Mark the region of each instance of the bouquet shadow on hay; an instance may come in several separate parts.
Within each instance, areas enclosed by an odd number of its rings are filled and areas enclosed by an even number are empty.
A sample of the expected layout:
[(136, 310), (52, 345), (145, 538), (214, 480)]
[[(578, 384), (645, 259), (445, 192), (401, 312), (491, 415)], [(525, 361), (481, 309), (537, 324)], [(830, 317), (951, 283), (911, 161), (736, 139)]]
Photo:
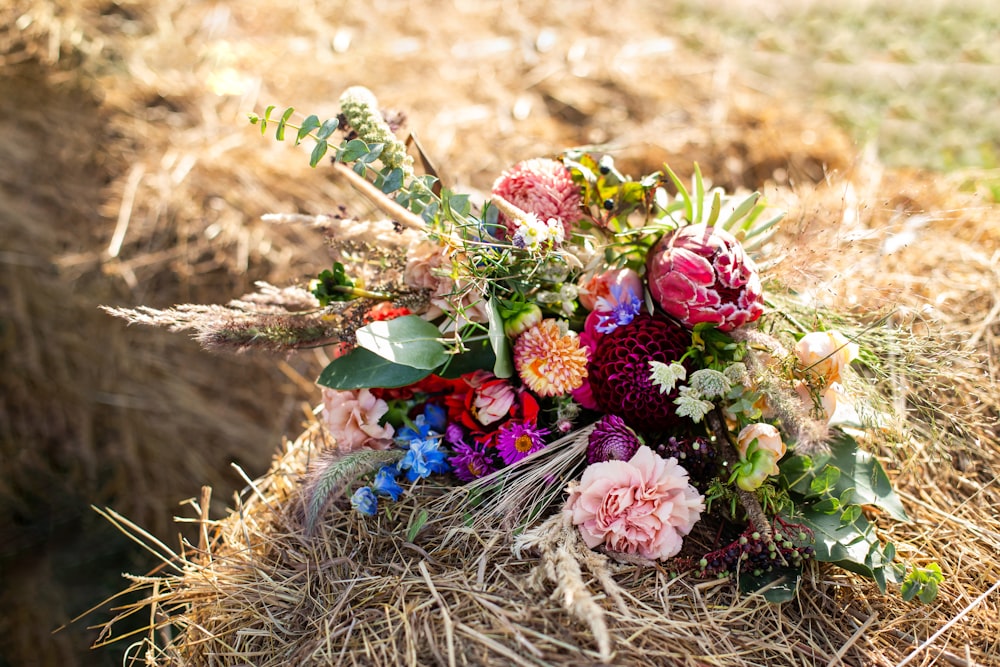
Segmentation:
[(354, 87), (343, 93), (341, 116), (323, 122), (314, 115), (294, 126), (292, 109), (250, 118), (262, 131), (312, 141), (312, 166), (331, 154), (334, 169), (388, 216), (384, 220), (362, 221), (342, 216), (271, 216), (273, 221), (319, 226), (328, 238), (333, 264), (304, 287), (271, 287), (224, 306), (179, 306), (170, 310), (108, 309), (130, 321), (192, 331), (208, 349), (288, 351), (324, 346), (331, 360), (319, 376), (325, 448), (310, 461), (298, 514), (301, 533), (308, 537), (342, 497), (362, 517), (392, 511), (393, 503), (431, 477), (451, 488), (430, 500), (409, 526), (414, 534), (429, 518), (480, 531), (505, 531), (518, 552), (535, 554), (548, 568), (569, 543), (582, 560), (604, 559), (654, 567), (697, 578), (731, 579), (739, 589), (780, 603), (796, 596), (808, 562), (828, 562), (874, 580), (882, 591), (899, 583), (903, 599), (933, 600), (942, 577), (937, 566), (911, 567), (897, 559), (894, 545), (879, 536), (877, 519), (908, 520), (874, 449), (903, 437), (883, 409), (878, 386), (887, 380), (882, 363), (899, 341), (885, 334), (880, 313), (858, 322), (809, 302), (768, 274), (781, 257), (769, 255), (769, 241), (781, 218), (756, 192), (739, 196), (708, 187), (696, 164), (690, 186), (669, 169), (635, 178), (618, 172), (611, 156), (578, 151), (524, 161), (502, 173), (483, 202), (445, 189), (426, 164), (421, 175), (368, 90)]

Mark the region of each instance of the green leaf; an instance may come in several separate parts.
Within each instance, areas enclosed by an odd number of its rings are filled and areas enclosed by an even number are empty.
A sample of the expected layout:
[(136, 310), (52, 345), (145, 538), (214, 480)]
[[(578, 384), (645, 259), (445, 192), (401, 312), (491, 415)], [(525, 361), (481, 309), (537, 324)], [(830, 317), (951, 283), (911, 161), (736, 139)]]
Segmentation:
[(732, 231), (732, 227), (751, 211), (761, 196), (759, 192), (754, 192), (740, 203), (736, 208), (721, 225), (726, 231)]
[(495, 365), (496, 357), (489, 340), (472, 341), (467, 344), (468, 351), (452, 356), (444, 367), (437, 373), (443, 377), (450, 379), (454, 379), (477, 370), (493, 368)]
[(504, 332), (503, 323), (497, 299), (491, 297), (487, 303), (487, 314), (489, 326), (489, 340), (496, 357), (493, 369), (494, 375), (500, 378), (507, 378), (512, 376), (514, 371), (512, 357), (509, 342)]
[(276, 139), (279, 141), (283, 141), (285, 137), (286, 124), (294, 112), (294, 108), (289, 107), (283, 112), (276, 131)]
[(381, 191), (386, 194), (389, 194), (398, 190), (402, 187), (404, 174), (402, 169), (398, 167), (394, 168), (386, 175), (381, 187)]
[(689, 222), (693, 221), (693, 209), (691, 196), (684, 184), (668, 165), (665, 164), (664, 167), (666, 172), (678, 191), (678, 196), (682, 201), (684, 206), (685, 218)]
[(883, 468), (876, 458), (859, 447), (857, 441), (849, 435), (842, 433), (830, 444), (831, 454), (828, 464), (839, 469), (842, 473), (832, 493), (839, 494), (854, 486), (854, 493), (851, 499), (852, 503), (860, 505), (874, 505), (884, 510), (896, 520), (905, 521), (909, 519)]
[(392, 362), (415, 368), (429, 370), (437, 368), (444, 364), (448, 359), (445, 347), (440, 341), (440, 332), (436, 326), (418, 316), (410, 315), (386, 321), (372, 322), (356, 331), (356, 339), (359, 345)]
[(369, 147), (363, 140), (357, 139), (353, 139), (344, 146), (338, 153), (338, 161), (347, 162), (354, 162), (363, 156), (369, 154)]
[(319, 385), (338, 390), (351, 390), (376, 387), (391, 388), (408, 386), (430, 375), (430, 371), (390, 362), (364, 348), (357, 348), (329, 363), (321, 373), (317, 381)]
[(297, 134), (295, 145), (297, 145), (313, 131), (320, 126), (319, 118), (314, 114), (307, 117), (303, 122)]
[(406, 537), (407, 541), (412, 543), (421, 529), (426, 523), (429, 517), (429, 515), (426, 509), (421, 509), (419, 513), (414, 518), (413, 516), (412, 521), (407, 530)]
[(310, 166), (315, 168), (325, 155), (328, 149), (328, 143), (324, 140), (319, 140), (311, 153), (310, 160)]
[(751, 594), (760, 591), (766, 587), (762, 594), (767, 601), (776, 604), (780, 604), (794, 599), (800, 582), (802, 571), (801, 567), (782, 566), (776, 565), (770, 570), (757, 575), (750, 573), (740, 573), (739, 578), (739, 588), (742, 594)]
[(317, 140), (324, 141), (328, 139), (338, 127), (339, 121), (334, 117), (323, 122), (318, 131), (317, 132)]
[(873, 579), (884, 593), (886, 586), (886, 571), (889, 561), (883, 551), (872, 524), (863, 515), (852, 521), (844, 521), (841, 513), (826, 513), (816, 510), (814, 506), (804, 506), (798, 518), (813, 531), (815, 539), (814, 547), (816, 560), (823, 562), (830, 562), (850, 571)]

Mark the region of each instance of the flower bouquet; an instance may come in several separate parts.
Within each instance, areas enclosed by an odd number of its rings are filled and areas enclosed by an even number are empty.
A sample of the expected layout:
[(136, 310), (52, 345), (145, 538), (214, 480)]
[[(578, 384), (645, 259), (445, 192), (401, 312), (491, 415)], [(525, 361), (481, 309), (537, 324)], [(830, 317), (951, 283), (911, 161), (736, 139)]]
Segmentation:
[(782, 603), (795, 597), (810, 562), (827, 562), (874, 580), (882, 591), (899, 583), (903, 599), (933, 600), (942, 577), (935, 564), (915, 568), (898, 560), (894, 544), (880, 536), (880, 520), (907, 521), (904, 509), (873, 449), (900, 436), (882, 414), (879, 394), (884, 348), (877, 317), (866, 326), (812, 304), (767, 273), (783, 258), (769, 248), (782, 216), (757, 193), (736, 194), (709, 187), (696, 164), (689, 184), (668, 168), (636, 178), (619, 172), (611, 155), (578, 150), (518, 163), (498, 176), (488, 196), (478, 198), (444, 188), (422, 152), (420, 169), (395, 133), (397, 118), (382, 113), (369, 90), (355, 86), (342, 95), (340, 116), (324, 121), (313, 115), (293, 125), (293, 109), (250, 117), (262, 132), (310, 144), (313, 167), (332, 156), (332, 168), (387, 217), (363, 222), (345, 216), (273, 215), (272, 221), (319, 226), (330, 242), (331, 266), (306, 285), (262, 290), (225, 306), (181, 306), (168, 310), (111, 310), (130, 320), (192, 331), (210, 349), (286, 351), (322, 347), (330, 360), (321, 373), (320, 449), (310, 458), (301, 486), (300, 531), (306, 540), (334, 510), (375, 518), (427, 483), (444, 488), (410, 517), (406, 538), (411, 542), (427, 522), (446, 521), (460, 532), (505, 532), (515, 553), (536, 557), (572, 612), (590, 623), (603, 660), (613, 651), (595, 603), (569, 591), (586, 566), (620, 605), (610, 568), (620, 563), (703, 580), (730, 580), (739, 591)]

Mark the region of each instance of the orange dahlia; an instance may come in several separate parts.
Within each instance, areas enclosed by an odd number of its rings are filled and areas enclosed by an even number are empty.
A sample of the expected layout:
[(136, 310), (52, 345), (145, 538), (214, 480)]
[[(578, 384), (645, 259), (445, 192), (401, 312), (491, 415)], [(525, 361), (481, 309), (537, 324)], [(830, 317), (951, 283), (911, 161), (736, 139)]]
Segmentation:
[(545, 319), (518, 337), (514, 346), (514, 359), (515, 367), (521, 379), (528, 388), (539, 396), (548, 397), (564, 395), (581, 386), (587, 375), (588, 352), (586, 348), (581, 347), (578, 336), (573, 332), (563, 330), (555, 319)]

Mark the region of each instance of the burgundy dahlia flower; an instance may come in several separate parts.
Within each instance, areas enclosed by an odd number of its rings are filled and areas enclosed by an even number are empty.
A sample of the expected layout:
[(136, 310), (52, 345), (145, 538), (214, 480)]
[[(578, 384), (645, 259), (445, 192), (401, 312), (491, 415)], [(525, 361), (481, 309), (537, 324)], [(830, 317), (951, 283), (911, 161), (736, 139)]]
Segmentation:
[(633, 430), (627, 426), (621, 418), (615, 415), (607, 414), (601, 418), (590, 435), (587, 452), (587, 460), (589, 464), (612, 460), (629, 461), (643, 443)]
[[(620, 416), (628, 426), (644, 433), (661, 431), (680, 423), (681, 419), (676, 416), (673, 401), (678, 395), (677, 387), (663, 394), (652, 380), (649, 361), (657, 361), (667, 364), (677, 361), (684, 355), (691, 343), (691, 333), (667, 318), (641, 313), (630, 322), (599, 338), (588, 365), (588, 372), (595, 402), (601, 411)], [(684, 362), (689, 374), (695, 370)]]
[(763, 311), (761, 282), (755, 265), (738, 241), (730, 234), (721, 228), (700, 224), (683, 227), (661, 239), (647, 255), (647, 281), (652, 297), (662, 309), (689, 329), (702, 322), (714, 323), (719, 330), (727, 332), (759, 318)]

